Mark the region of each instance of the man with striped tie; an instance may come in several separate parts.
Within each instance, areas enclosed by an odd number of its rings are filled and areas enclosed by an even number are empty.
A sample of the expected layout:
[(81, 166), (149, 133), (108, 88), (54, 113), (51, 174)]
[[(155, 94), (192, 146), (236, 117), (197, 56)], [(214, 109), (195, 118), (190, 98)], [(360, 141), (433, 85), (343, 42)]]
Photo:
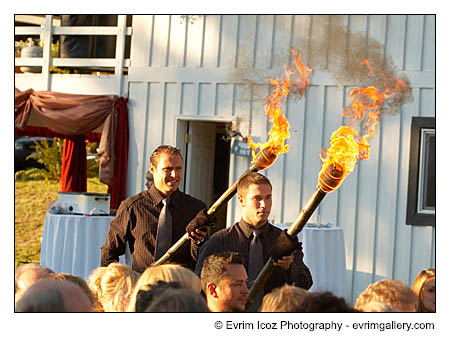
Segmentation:
[[(114, 261), (119, 261), (119, 256), (125, 253), (126, 243), (128, 242), (132, 256), (132, 269), (138, 272), (142, 272), (155, 261), (159, 259), (166, 251), (186, 233), (186, 226), (194, 219), (200, 218), (199, 222), (214, 223), (214, 217), (207, 216), (205, 203), (180, 191), (178, 187), (183, 175), (182, 170), (183, 162), (180, 150), (172, 146), (162, 145), (151, 154), (149, 169), (153, 177), (153, 182), (148, 189), (123, 201), (118, 209), (116, 217), (110, 224), (110, 229), (101, 250), (101, 265), (105, 266)], [(189, 224), (191, 241), (178, 251), (171, 260), (172, 263), (177, 263), (188, 268), (193, 269), (201, 245), (207, 236), (208, 230), (206, 226), (193, 228)]]

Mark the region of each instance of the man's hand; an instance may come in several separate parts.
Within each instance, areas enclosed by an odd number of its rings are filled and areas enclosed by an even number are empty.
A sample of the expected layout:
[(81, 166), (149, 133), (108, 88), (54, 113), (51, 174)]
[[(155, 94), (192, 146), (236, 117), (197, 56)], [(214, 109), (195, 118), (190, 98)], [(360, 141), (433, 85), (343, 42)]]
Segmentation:
[(205, 209), (202, 209), (191, 221), (186, 227), (186, 231), (188, 234), (190, 239), (197, 244), (202, 243), (208, 234), (210, 227), (214, 226), (217, 220), (214, 215), (209, 215)]
[(197, 228), (192, 231), (189, 235), (189, 238), (197, 244), (198, 244), (204, 241), (204, 240), (208, 234), (209, 230), (209, 226), (205, 226), (203, 227)]
[(298, 241), (297, 237), (288, 235), (286, 230), (283, 230), (273, 245), (270, 254), (273, 260), (278, 262), (283, 260), (286, 256), (287, 257), (293, 256), (294, 252), (298, 251), (303, 258), (302, 243)]
[(285, 256), (284, 256), (276, 262), (272, 262), (274, 266), (278, 266), (282, 268), (287, 271), (289, 270), (292, 263), (294, 259), (294, 254), (292, 253), (291, 255)]

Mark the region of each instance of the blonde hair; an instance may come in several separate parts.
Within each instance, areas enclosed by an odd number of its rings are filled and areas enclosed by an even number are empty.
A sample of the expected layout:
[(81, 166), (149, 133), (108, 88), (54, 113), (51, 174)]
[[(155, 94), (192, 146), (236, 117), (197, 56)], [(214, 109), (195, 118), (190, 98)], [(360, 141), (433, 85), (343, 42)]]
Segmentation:
[(419, 297), (419, 312), (423, 312), (424, 308), (423, 307), (423, 294), (426, 282), (431, 279), (435, 279), (436, 274), (435, 273), (435, 269), (425, 269), (421, 271), (420, 271), (416, 278), (414, 283), (412, 287), (413, 292)]
[(354, 307), (356, 310), (361, 311), (365, 304), (372, 302), (381, 302), (390, 305), (394, 311), (401, 312), (417, 312), (419, 303), (419, 299), (409, 287), (402, 282), (397, 280), (384, 279), (371, 284), (362, 292), (361, 292), (356, 300)]
[(131, 295), (127, 310), (127, 312), (135, 312), (136, 302), (138, 292), (143, 289), (148, 290), (150, 285), (155, 285), (158, 281), (171, 282), (178, 282), (182, 287), (191, 289), (198, 293), (201, 291), (200, 278), (192, 271), (186, 268), (176, 264), (162, 264), (164, 265), (151, 266), (146, 269), (139, 278)]
[(99, 300), (99, 295), (101, 292), (101, 278), (104, 273), (106, 269), (106, 267), (98, 267), (91, 272), (87, 279), (88, 286), (97, 298), (97, 304), (95, 308), (94, 307), (94, 311), (99, 312), (104, 312), (104, 308)]
[(391, 306), (385, 303), (377, 302), (372, 302), (366, 303), (358, 306), (358, 311), (365, 312), (395, 312)]
[(308, 295), (308, 291), (302, 288), (286, 284), (281, 287), (275, 289), (271, 292), (265, 295), (263, 299), (262, 304), (259, 310), (261, 312), (299, 312), (298, 309), (306, 296)]
[(130, 296), (139, 277), (138, 273), (132, 270), (129, 266), (120, 263), (114, 262), (105, 267), (100, 267), (93, 271), (89, 277), (88, 283), (91, 288), (97, 295), (98, 301), (102, 307), (98, 308), (106, 312), (124, 312), (128, 304)]

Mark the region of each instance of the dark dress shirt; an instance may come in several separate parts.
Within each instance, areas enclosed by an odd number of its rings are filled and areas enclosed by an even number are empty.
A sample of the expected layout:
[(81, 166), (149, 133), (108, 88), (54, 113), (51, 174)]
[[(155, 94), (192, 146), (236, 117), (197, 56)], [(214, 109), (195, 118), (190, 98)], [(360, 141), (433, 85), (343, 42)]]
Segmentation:
[[(228, 228), (219, 231), (213, 234), (204, 244), (200, 250), (196, 267), (194, 272), (200, 276), (203, 260), (210, 255), (220, 252), (236, 252), (240, 253), (244, 261), (245, 267), (248, 273), (250, 243), (252, 239), (252, 233), (254, 228), (243, 220)], [(294, 254), (294, 259), (290, 267), (290, 271), (286, 271), (280, 267), (276, 267), (264, 287), (264, 294), (271, 292), (273, 289), (282, 286), (285, 282), (308, 290), (312, 285), (312, 278), (309, 270), (303, 262), (303, 253), (297, 250)], [(263, 247), (264, 265), (270, 257), (270, 251), (278, 236), (281, 234), (282, 230), (268, 223), (259, 229), (262, 229), (261, 238)]]
[[(142, 272), (154, 262), (157, 229), (159, 216), (162, 209), (164, 197), (153, 184), (149, 189), (126, 199), (120, 205), (116, 217), (110, 224), (110, 228), (104, 244), (101, 249), (101, 265), (105, 266), (112, 262), (119, 260), (119, 256), (124, 254), (128, 241), (132, 258), (132, 269), (138, 272)], [(171, 246), (176, 242), (186, 233), (185, 226), (195, 217), (198, 212), (206, 207), (205, 203), (177, 190), (170, 196), (171, 200), (169, 207), (172, 218), (172, 237)], [(177, 251), (170, 261), (184, 266), (192, 270), (194, 269), (200, 246), (191, 241)]]

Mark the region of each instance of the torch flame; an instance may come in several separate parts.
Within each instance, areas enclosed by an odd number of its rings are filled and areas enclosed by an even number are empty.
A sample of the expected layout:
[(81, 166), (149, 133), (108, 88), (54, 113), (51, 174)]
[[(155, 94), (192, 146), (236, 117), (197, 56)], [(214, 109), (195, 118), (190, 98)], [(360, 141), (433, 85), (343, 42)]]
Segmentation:
[(267, 117), (272, 126), (268, 134), (268, 140), (264, 143), (254, 143), (251, 136), (248, 136), (248, 145), (252, 150), (253, 162), (255, 162), (256, 156), (256, 150), (269, 149), (271, 153), (277, 155), (282, 153), (286, 153), (289, 149), (289, 145), (285, 145), (285, 140), (290, 137), (289, 130), (290, 125), (285, 116), (282, 109), (282, 101), (284, 97), (287, 97), (290, 92), (297, 92), (301, 98), (304, 95), (309, 84), (308, 76), (312, 75), (312, 70), (301, 62), (301, 54), (298, 50), (291, 48), (294, 59), (289, 69), (285, 64), (284, 69), (285, 78), (269, 79), (269, 83), (275, 87), (274, 91), (267, 97), (267, 102), (263, 105)]
[[(404, 81), (394, 78), (390, 78), (383, 72), (377, 74), (382, 76), (385, 83), (385, 90), (380, 90), (373, 86), (355, 89), (350, 92), (349, 96), (352, 101), (350, 105), (343, 109), (343, 116), (349, 119), (349, 126), (342, 126), (331, 135), (330, 142), (330, 147), (327, 151), (324, 147), (322, 154), (318, 153), (322, 161), (322, 166), (319, 176), (319, 185), (323, 191), (330, 192), (339, 187), (340, 183), (336, 186), (325, 188), (320, 185), (320, 180), (326, 172), (330, 165), (333, 165), (336, 169), (343, 170), (342, 181), (348, 173), (352, 172), (358, 159), (364, 160), (369, 158), (370, 154), (370, 148), (369, 139), (376, 134), (375, 128), (379, 121), (379, 115), (381, 107), (386, 99), (390, 98), (404, 91), (408, 87)], [(354, 127), (357, 122), (362, 126), (367, 133), (361, 136)], [(368, 67), (370, 74), (374, 74), (376, 71), (370, 64), (368, 59), (360, 63)]]

